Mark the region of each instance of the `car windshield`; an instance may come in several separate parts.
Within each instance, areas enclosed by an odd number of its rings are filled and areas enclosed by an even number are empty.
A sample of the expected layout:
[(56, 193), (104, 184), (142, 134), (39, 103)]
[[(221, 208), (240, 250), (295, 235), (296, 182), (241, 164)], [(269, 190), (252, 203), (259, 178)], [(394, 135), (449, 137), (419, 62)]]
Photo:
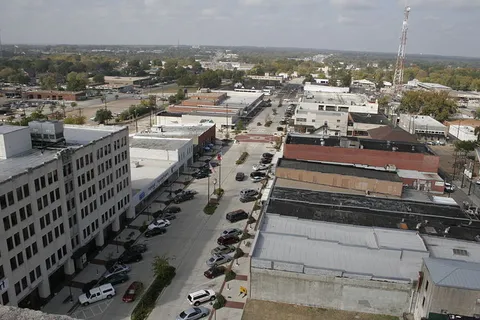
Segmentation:
[(185, 317), (186, 319), (187, 313), (186, 315), (185, 311), (184, 311), (180, 313), (180, 317), (184, 319)]
[(135, 290), (133, 289), (131, 289), (127, 291), (128, 296), (129, 295), (131, 295), (135, 294)]

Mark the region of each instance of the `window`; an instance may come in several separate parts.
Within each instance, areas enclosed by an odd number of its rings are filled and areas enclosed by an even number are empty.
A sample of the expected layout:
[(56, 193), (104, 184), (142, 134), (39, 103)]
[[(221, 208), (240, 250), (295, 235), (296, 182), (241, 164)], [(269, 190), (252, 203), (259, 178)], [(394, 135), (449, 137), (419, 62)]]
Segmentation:
[(53, 183), (53, 176), (51, 172), (47, 174), (48, 183), (49, 185)]
[(44, 229), (46, 225), (45, 226), (45, 221), (44, 217), (41, 217), (40, 220), (40, 225), (42, 230)]
[(7, 238), (7, 247), (9, 251), (10, 251), (14, 249), (13, 239), (14, 238), (11, 237)]
[(7, 193), (7, 195), (8, 205), (10, 206), (14, 204), (14, 198), (13, 191), (11, 191)]
[(33, 223), (29, 225), (29, 229), (30, 235), (31, 236), (35, 235), (35, 227)]
[(41, 177), (40, 178), (40, 184), (42, 189), (46, 187), (46, 181), (44, 176), (43, 176)]
[(426, 298), (424, 296), (422, 302), (422, 307), (424, 307)]
[(48, 243), (47, 236), (45, 235), (42, 236), (42, 240), (43, 246), (44, 248), (48, 246)]
[(18, 221), (17, 220), (16, 212), (14, 212), (10, 214), (10, 218), (12, 227), (16, 225), (17, 225)]
[(36, 274), (36, 277), (39, 278), (41, 277), (41, 267), (39, 266), (37, 266), (35, 270)]
[(23, 194), (26, 199), (27, 196), (28, 198), (30, 194), (29, 193), (29, 188), (28, 184), (24, 184), (26, 185), (23, 185)]
[(22, 187), (18, 187), (17, 189), (16, 187), (17, 200), (20, 201), (24, 198), (23, 197)]
[(27, 278), (25, 277), (23, 277), (21, 281), (22, 285), (22, 289), (25, 290), (28, 286)]
[(35, 271), (31, 270), (33, 271), (30, 271), (29, 275), (30, 279), (30, 281), (32, 284), (35, 280)]
[(35, 190), (36, 191), (38, 192), (40, 189), (40, 185), (39, 180), (38, 178), (34, 180)]
[(10, 224), (9, 217), (4, 217), (3, 220), (4, 227), (5, 231), (6, 231), (10, 229)]
[(467, 250), (463, 249), (457, 249), (455, 248), (454, 247), (453, 252), (454, 255), (467, 256), (469, 255)]
[(47, 258), (45, 261), (47, 270), (49, 270), (51, 267), (50, 258)]
[(5, 278), (4, 269), (3, 270), (3, 265), (0, 265), (0, 279), (1, 279)]
[(38, 210), (42, 210), (43, 208), (42, 202), (41, 198), (38, 198), (37, 200), (37, 204)]
[(49, 233), (48, 231), (48, 239), (49, 243), (53, 242), (53, 234), (51, 230)]
[(10, 263), (12, 271), (16, 269), (17, 267), (16, 259), (17, 258), (13, 257), (10, 259)]
[(33, 215), (32, 208), (31, 209), (31, 204), (27, 204), (26, 209), (27, 213), (27, 217), (29, 217)]
[(9, 297), (8, 292), (6, 292), (2, 294), (2, 303), (3, 305), (7, 305), (9, 302)]
[(32, 245), (33, 256), (34, 255), (38, 253), (38, 247), (36, 242), (35, 241)]
[(14, 234), (14, 240), (15, 246), (16, 246), (20, 245), (21, 241), (20, 239), (20, 235), (18, 232)]
[(17, 254), (18, 265), (20, 266), (24, 263), (23, 252), (21, 252)]
[(32, 256), (31, 247), (27, 247), (26, 250), (26, 254), (27, 260), (31, 258)]
[(28, 228), (26, 226), (24, 229), (23, 227), (22, 234), (23, 232), (23, 237), (24, 241), (28, 240), (29, 236)]
[(25, 208), (23, 207), (19, 209), (19, 213), (21, 221), (24, 221), (26, 219), (26, 215)]
[(15, 291), (16, 295), (19, 295), (21, 293), (21, 289), (20, 282), (17, 282), (15, 285)]

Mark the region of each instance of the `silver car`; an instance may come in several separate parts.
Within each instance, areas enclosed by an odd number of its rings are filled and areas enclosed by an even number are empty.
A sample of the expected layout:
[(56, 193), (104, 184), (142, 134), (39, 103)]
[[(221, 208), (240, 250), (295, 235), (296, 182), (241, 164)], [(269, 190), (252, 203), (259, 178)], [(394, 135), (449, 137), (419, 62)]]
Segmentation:
[(206, 261), (207, 266), (211, 267), (220, 265), (226, 263), (230, 262), (233, 259), (232, 256), (224, 254), (216, 254)]
[(221, 236), (225, 236), (232, 235), (239, 236), (243, 233), (241, 229), (237, 228), (228, 228), (222, 232)]
[(216, 247), (211, 251), (212, 257), (213, 255), (222, 254), (228, 254), (234, 251), (235, 251), (235, 247), (230, 245), (221, 245)]
[(210, 310), (204, 307), (198, 306), (199, 307), (195, 307), (187, 309), (183, 311), (177, 316), (176, 320), (195, 320), (200, 319), (209, 315), (210, 311)]

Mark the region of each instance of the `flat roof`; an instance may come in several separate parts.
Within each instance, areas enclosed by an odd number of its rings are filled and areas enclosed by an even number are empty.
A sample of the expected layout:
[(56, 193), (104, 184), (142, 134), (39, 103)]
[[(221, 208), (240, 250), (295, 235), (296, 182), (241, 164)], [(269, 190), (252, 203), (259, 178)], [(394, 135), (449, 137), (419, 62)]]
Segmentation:
[(179, 125), (160, 125), (152, 127), (148, 132), (142, 132), (135, 135), (137, 136), (142, 136), (164, 137), (182, 137), (195, 138), (201, 135), (215, 125), (211, 123), (205, 123), (201, 124), (193, 124), (189, 125), (185, 124)]
[(346, 193), (337, 190), (333, 192), (303, 189), (297, 189), (275, 186), (267, 205), (266, 212), (312, 220), (317, 220), (345, 224), (407, 230), (415, 230), (423, 234), (474, 241), (480, 233), (480, 221), (471, 220), (457, 205), (438, 204), (431, 202), (397, 199)]
[(252, 254), (252, 268), (258, 268), (273, 269), (319, 275), (329, 274), (344, 277), (396, 282), (410, 282), (417, 278), (424, 257), (428, 257), (428, 253), (421, 238), (414, 232), (405, 232), (393, 230), (346, 226), (332, 223), (315, 222), (288, 217), (284, 217), (268, 214), (262, 220), (262, 229), (258, 234)]
[(385, 125), (390, 125), (390, 123), (387, 117), (386, 117), (382, 114), (362, 113), (358, 113), (350, 112), (349, 115), (353, 122), (356, 123), (374, 124)]
[(223, 100), (220, 106), (225, 106), (227, 103), (229, 107), (231, 106), (242, 107), (246, 107), (250, 105), (256, 100), (262, 97), (264, 93), (247, 92), (227, 91), (218, 90), (212, 92), (223, 93), (227, 93), (227, 99)]
[(357, 167), (350, 165), (341, 165), (310, 161), (295, 160), (280, 158), (276, 168), (284, 168), (317, 172), (332, 174), (336, 174), (348, 176), (353, 176), (365, 178), (395, 182), (403, 182), (396, 173), (383, 170), (369, 169)]
[(411, 142), (378, 140), (365, 138), (351, 137), (342, 137), (301, 134), (292, 134), (288, 133), (286, 140), (286, 144), (297, 144), (336, 147), (346, 146), (350, 148), (355, 147), (360, 148), (360, 144), (363, 149), (371, 150), (390, 151), (395, 147), (397, 152), (432, 154), (424, 144)]
[(155, 150), (178, 150), (190, 141), (190, 139), (177, 139), (161, 137), (157, 137), (151, 134), (145, 134), (141, 135), (137, 135), (133, 136), (130, 140), (130, 148), (154, 149)]
[[(64, 137), (66, 141), (66, 146), (64, 147), (60, 146), (47, 148), (41, 151), (41, 150), (34, 148), (22, 154), (6, 159), (0, 159), (0, 182), (9, 179), (11, 177), (28, 171), (29, 168), (36, 168), (46, 163), (57, 159), (58, 153), (62, 150), (69, 148), (77, 148), (89, 144), (94, 141), (96, 141), (108, 136), (114, 132), (124, 130), (128, 130), (127, 127), (113, 126), (86, 126), (64, 125)], [(27, 127), (17, 127), (20, 128), (29, 128)]]
[(467, 261), (480, 263), (480, 245), (476, 242), (453, 239), (423, 235), (422, 237), (430, 253), (432, 258), (449, 259)]
[(424, 258), (424, 262), (432, 280), (437, 286), (448, 287), (472, 290), (480, 290), (480, 263), (446, 259)]
[(362, 94), (348, 93), (333, 92), (305, 91), (303, 96), (313, 95), (313, 99), (305, 99), (300, 103), (300, 107), (304, 103), (312, 103), (330, 105), (349, 105), (347, 106), (356, 105), (360, 105), (367, 104), (368, 100), (367, 96)]
[(131, 155), (131, 163), (138, 162), (139, 166), (131, 165), (131, 183), (133, 194), (133, 196), (151, 184), (152, 180), (153, 181), (164, 172), (174, 165), (175, 165), (176, 161), (158, 160), (154, 159), (137, 158)]
[(152, 77), (130, 77), (112, 76), (104, 76), (104, 80), (107, 81), (117, 80), (126, 81), (126, 80), (131, 81), (147, 80), (151, 78)]
[(441, 123), (433, 118), (429, 116), (421, 115), (415, 115), (413, 117), (415, 125), (416, 126), (420, 125), (421, 126), (430, 126), (434, 127), (435, 126), (439, 126), (445, 128), (446, 126)]
[(6, 134), (17, 131), (22, 130), (30, 128), (26, 126), (22, 126), (4, 125), (0, 125), (0, 134)]

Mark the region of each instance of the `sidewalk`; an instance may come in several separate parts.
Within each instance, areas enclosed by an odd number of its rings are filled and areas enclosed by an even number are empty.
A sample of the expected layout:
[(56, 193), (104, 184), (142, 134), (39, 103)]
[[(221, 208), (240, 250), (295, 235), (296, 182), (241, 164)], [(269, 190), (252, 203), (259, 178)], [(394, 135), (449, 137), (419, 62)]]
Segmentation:
[[(461, 186), (461, 180), (454, 180), (453, 183), (458, 189), (452, 193), (451, 197), (455, 199), (460, 206), (462, 206), (463, 202), (466, 201), (470, 204), (475, 206), (480, 207), (480, 198), (474, 193), (480, 193), (480, 187), (473, 182), (470, 189), (470, 181), (467, 179), (465, 179), (463, 189)], [(469, 190), (471, 194), (468, 196)]]
[[(170, 187), (163, 187), (155, 192), (149, 205), (145, 206), (143, 210), (122, 230), (116, 235), (114, 239), (107, 243), (88, 264), (83, 270), (73, 276), (60, 291), (51, 294), (54, 295), (47, 304), (42, 307), (42, 311), (51, 314), (58, 314), (71, 315), (79, 307), (78, 298), (82, 293), (83, 286), (90, 281), (99, 279), (106, 271), (104, 265), (106, 261), (117, 258), (124, 252), (124, 242), (132, 240), (137, 240), (141, 234), (139, 230), (142, 225), (151, 223), (152, 218), (151, 213), (165, 208), (164, 201), (169, 200)], [(193, 178), (187, 174), (196, 171), (189, 167), (186, 174), (181, 174), (173, 184), (175, 189), (185, 189)], [(97, 304), (99, 307), (99, 314), (103, 312), (101, 304)], [(221, 147), (217, 145), (214, 152), (219, 152)]]

